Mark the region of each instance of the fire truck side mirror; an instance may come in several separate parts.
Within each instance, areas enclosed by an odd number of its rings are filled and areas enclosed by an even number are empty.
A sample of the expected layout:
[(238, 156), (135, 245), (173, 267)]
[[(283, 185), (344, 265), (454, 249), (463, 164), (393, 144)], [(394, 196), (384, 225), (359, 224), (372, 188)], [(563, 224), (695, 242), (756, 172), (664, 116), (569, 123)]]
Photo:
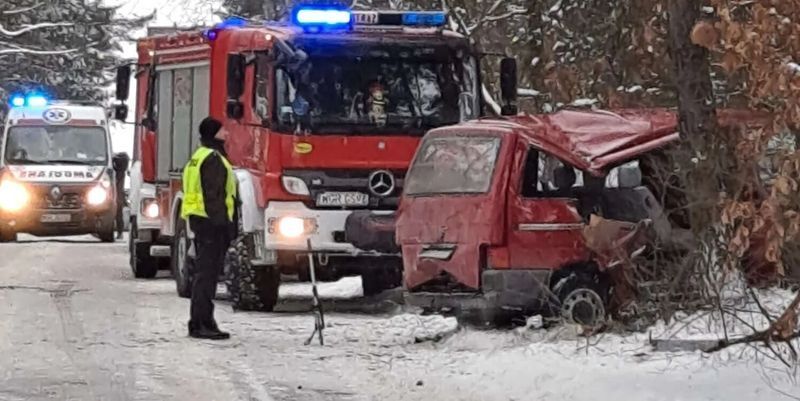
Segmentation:
[(116, 72), (116, 98), (123, 102), (129, 98), (130, 81), (131, 71), (131, 67), (128, 65), (117, 67)]
[(245, 57), (240, 54), (228, 54), (227, 77), (227, 92), (226, 113), (230, 118), (239, 119), (243, 116), (243, 106), (240, 99), (244, 91), (244, 81), (246, 62)]
[(516, 115), (518, 111), (516, 103), (517, 97), (517, 63), (515, 58), (502, 58), (500, 66), (500, 79), (501, 95), (503, 102), (501, 113), (503, 115)]

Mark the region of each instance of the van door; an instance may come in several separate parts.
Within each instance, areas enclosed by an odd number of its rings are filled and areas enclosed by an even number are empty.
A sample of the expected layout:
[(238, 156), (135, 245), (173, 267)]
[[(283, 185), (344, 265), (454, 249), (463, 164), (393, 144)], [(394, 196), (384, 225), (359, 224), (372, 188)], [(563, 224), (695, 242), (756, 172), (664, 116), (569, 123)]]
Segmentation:
[(505, 194), (509, 165), (513, 158), (505, 155), (511, 152), (508, 143), (513, 141), (511, 136), (484, 136), (440, 135), (426, 138), (422, 143), (407, 176), (404, 196), (399, 209), (396, 234), (403, 251), (406, 284), (410, 290), (443, 274), (448, 275), (457, 284), (476, 289), (480, 287), (481, 246), (501, 242), (504, 230)]
[[(577, 208), (577, 200), (573, 195), (574, 188), (582, 185), (582, 177), (579, 171), (532, 146), (517, 152), (518, 155), (525, 155), (517, 160), (509, 183), (508, 212), (508, 225), (509, 268), (528, 269), (534, 268), (553, 269), (572, 262), (587, 260), (589, 255), (584, 244), (582, 232), (584, 224)], [(523, 148), (528, 144), (519, 143), (518, 147)]]

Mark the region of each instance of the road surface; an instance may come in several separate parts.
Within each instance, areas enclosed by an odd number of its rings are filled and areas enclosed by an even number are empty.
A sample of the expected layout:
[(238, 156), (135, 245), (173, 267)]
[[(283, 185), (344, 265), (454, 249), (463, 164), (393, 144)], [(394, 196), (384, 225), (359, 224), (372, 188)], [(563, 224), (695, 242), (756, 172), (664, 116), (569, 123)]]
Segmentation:
[[(177, 297), (171, 279), (133, 280), (128, 268), (125, 243), (102, 244), (89, 237), (51, 240), (22, 237), (20, 243), (0, 246), (0, 400), (159, 400), (193, 401), (256, 400), (584, 400), (607, 399), (688, 400), (699, 399), (779, 399), (747, 361), (731, 362), (706, 370), (709, 359), (692, 355), (677, 356), (649, 355), (639, 338), (607, 340), (587, 347), (585, 340), (558, 340), (553, 331), (501, 332), (461, 331), (443, 341), (414, 342), (427, 332), (448, 332), (451, 321), (436, 317), (428, 319), (412, 315), (330, 313), (325, 346), (302, 344), (313, 326), (313, 317), (303, 313), (235, 313), (223, 302), (217, 302), (219, 326), (232, 332), (233, 338), (225, 342), (199, 341), (186, 337), (188, 301)], [(796, 386), (783, 384), (784, 391), (793, 391)]]

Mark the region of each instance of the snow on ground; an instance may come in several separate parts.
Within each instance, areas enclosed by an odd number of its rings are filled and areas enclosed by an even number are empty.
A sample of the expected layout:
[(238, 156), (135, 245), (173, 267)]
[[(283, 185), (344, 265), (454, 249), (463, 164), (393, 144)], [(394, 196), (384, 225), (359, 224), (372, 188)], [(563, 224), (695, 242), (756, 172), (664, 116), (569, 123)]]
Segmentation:
[[(221, 327), (232, 332), (233, 339), (223, 342), (197, 341), (186, 338), (187, 300), (176, 297), (172, 279), (133, 280), (129, 271), (125, 243), (102, 244), (92, 237), (44, 240), (23, 236), (19, 244), (0, 244), (0, 354), (7, 363), (0, 364), (0, 400), (37, 400), (70, 399), (211, 401), (216, 400), (435, 400), (439, 401), (578, 400), (714, 400), (739, 401), (791, 399), (780, 392), (800, 396), (795, 374), (762, 355), (758, 359), (742, 346), (711, 356), (696, 352), (653, 352), (648, 344), (648, 334), (602, 335), (588, 339), (577, 336), (575, 327), (564, 326), (548, 330), (527, 329), (482, 331), (458, 326), (453, 319), (436, 316), (343, 313), (332, 307), (326, 315), (325, 346), (303, 344), (315, 325), (311, 313), (234, 313), (226, 302), (217, 302), (217, 318)], [(790, 293), (763, 293), (766, 304), (785, 302)], [(698, 314), (696, 330), (711, 324), (705, 334), (718, 332), (712, 320)], [(675, 334), (674, 328), (654, 327), (653, 338)], [(326, 288), (355, 288), (358, 280), (348, 279)], [(683, 328), (676, 333), (686, 338), (701, 338), (702, 333)], [(310, 293), (308, 284), (292, 284), (288, 292)], [(346, 291), (326, 290), (325, 295), (342, 296)]]
[[(338, 281), (334, 282), (321, 282), (317, 284), (319, 297), (329, 299), (350, 299), (362, 296), (363, 292), (360, 277), (345, 277)], [(311, 296), (312, 292), (310, 284), (306, 283), (285, 283), (280, 288), (280, 294), (281, 298), (307, 298)]]

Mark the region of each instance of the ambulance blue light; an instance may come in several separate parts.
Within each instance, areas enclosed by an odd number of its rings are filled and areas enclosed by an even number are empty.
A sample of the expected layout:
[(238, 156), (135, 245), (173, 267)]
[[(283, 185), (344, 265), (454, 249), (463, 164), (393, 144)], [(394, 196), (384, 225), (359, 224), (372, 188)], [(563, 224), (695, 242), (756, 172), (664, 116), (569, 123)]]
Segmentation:
[(16, 95), (11, 97), (11, 105), (14, 107), (45, 107), (49, 103), (47, 97), (40, 95), (32, 95), (24, 96), (20, 95)]
[(30, 107), (43, 107), (47, 105), (48, 103), (47, 99), (43, 96), (33, 95), (35, 96), (29, 96), (26, 101), (27, 105)]
[(352, 17), (352, 13), (348, 9), (336, 7), (299, 7), (293, 11), (293, 19), (294, 23), (300, 26), (311, 27), (345, 27), (350, 25)]
[(446, 24), (446, 14), (442, 12), (421, 12), (417, 13), (413, 12), (403, 13), (402, 21), (403, 25), (412, 26), (442, 26)]

